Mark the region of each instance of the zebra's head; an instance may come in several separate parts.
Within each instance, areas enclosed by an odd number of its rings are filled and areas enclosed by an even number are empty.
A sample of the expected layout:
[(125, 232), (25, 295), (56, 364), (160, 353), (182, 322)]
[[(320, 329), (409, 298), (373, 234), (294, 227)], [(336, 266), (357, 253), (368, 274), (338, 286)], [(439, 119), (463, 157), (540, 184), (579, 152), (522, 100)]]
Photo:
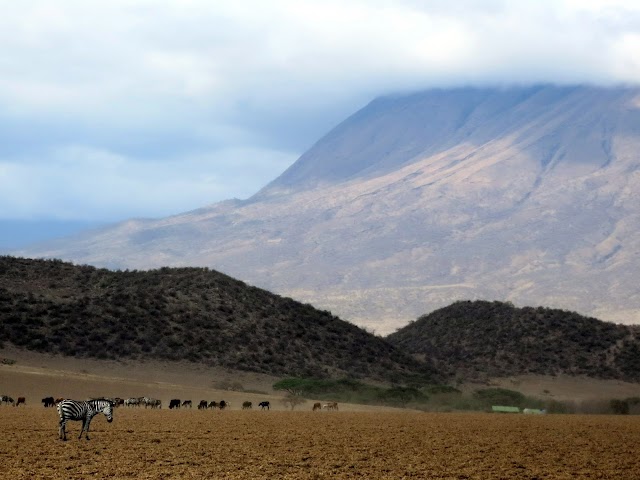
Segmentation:
[(98, 411), (103, 413), (106, 417), (107, 420), (110, 424), (113, 420), (113, 412), (114, 402), (113, 402), (109, 400), (101, 400), (98, 402), (100, 402), (98, 406)]

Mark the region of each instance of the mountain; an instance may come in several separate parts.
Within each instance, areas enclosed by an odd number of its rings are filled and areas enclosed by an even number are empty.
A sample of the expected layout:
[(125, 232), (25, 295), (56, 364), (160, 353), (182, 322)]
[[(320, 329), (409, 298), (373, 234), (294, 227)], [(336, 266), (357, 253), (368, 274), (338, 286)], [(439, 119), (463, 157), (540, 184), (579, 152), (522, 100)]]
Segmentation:
[(148, 269), (164, 266), (209, 266), (257, 286), (313, 304), (380, 333), (390, 332), (421, 314), (460, 299), (496, 299), (568, 309), (612, 321), (632, 323), (640, 320), (640, 285), (636, 280), (640, 255), (640, 88), (543, 85), (528, 87), (437, 90), (378, 98), (324, 136), (284, 173), (247, 201), (232, 200), (160, 220), (135, 220), (14, 253), (20, 256), (58, 258), (110, 268)]
[(377, 337), (326, 312), (245, 284), (218, 272), (204, 268), (166, 268), (148, 271), (113, 271), (86, 266), (77, 266), (59, 261), (32, 260), (0, 256), (0, 349), (4, 343), (34, 351), (87, 358), (112, 359), (159, 359), (176, 361), (183, 360), (214, 366), (278, 375), (317, 377), (364, 378), (390, 381), (439, 379), (435, 371), (424, 362), (419, 362)]
[(401, 350), (432, 360), (441, 371), (467, 379), (533, 374), (550, 375), (568, 374), (608, 379), (622, 379), (634, 382), (640, 381), (640, 326), (617, 325), (563, 310), (538, 307), (517, 308), (507, 302), (461, 301), (421, 317), (386, 338)]

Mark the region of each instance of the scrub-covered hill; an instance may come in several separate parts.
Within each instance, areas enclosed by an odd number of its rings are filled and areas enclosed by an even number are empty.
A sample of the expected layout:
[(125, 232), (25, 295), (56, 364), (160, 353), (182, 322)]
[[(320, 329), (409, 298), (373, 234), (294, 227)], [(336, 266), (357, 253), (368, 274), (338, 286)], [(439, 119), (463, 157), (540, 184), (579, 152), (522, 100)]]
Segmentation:
[(370, 378), (389, 381), (413, 378), (429, 379), (434, 375), (433, 369), (403, 353), (384, 340), (334, 316), (329, 312), (250, 286), (218, 272), (204, 268), (164, 268), (148, 271), (113, 271), (57, 261), (33, 260), (0, 256), (0, 342), (36, 351), (72, 356), (105, 359), (156, 359), (185, 360), (236, 369), (279, 375)]
[(390, 342), (403, 351), (429, 359), (442, 371), (469, 379), (529, 374), (555, 375), (559, 374), (582, 375), (598, 378), (640, 381), (640, 327), (614, 324), (583, 316), (571, 311), (538, 307), (515, 308), (511, 303), (479, 301), (460, 301), (422, 317), (387, 337)]

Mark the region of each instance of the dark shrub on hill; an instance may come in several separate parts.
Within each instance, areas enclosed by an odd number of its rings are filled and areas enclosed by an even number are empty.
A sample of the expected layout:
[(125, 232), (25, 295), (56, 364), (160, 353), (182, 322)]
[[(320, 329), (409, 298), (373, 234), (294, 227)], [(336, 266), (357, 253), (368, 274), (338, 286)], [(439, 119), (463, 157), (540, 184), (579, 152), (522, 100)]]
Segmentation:
[(112, 271), (51, 260), (22, 259), (4, 256), (0, 258), (0, 343), (7, 342), (24, 348), (57, 354), (108, 359), (136, 359), (149, 358), (200, 362), (212, 365), (279, 375), (311, 375), (315, 377), (367, 377), (382, 380), (425, 381), (439, 378), (431, 365), (414, 359), (386, 341), (336, 317), (330, 313), (254, 287), (207, 268), (164, 268), (148, 271)]
[(387, 337), (390, 342), (405, 351), (431, 360), (442, 371), (461, 378), (478, 379), (531, 373), (547, 375), (564, 374), (640, 381), (640, 358), (639, 327), (612, 324), (564, 310), (532, 307), (518, 308), (509, 303), (480, 301), (460, 301), (422, 317)]
[(523, 407), (526, 401), (526, 397), (522, 393), (515, 391), (502, 388), (490, 388), (486, 389), (482, 389), (474, 391), (474, 397), (481, 402), (484, 406), (488, 408), (495, 405)]

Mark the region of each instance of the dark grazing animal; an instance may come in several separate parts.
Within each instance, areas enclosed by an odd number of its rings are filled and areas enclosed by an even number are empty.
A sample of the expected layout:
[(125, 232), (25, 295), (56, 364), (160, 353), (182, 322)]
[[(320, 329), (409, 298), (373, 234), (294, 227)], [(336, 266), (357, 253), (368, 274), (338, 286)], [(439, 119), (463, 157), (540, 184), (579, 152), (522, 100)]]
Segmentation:
[(226, 401), (223, 400), (219, 402), (218, 407), (220, 410), (224, 410), (228, 405)]
[(192, 401), (190, 400), (186, 400), (182, 402), (182, 407), (185, 407), (192, 408)]
[(108, 422), (111, 423), (113, 419), (113, 414), (114, 402), (107, 399), (97, 399), (86, 401), (78, 401), (66, 399), (57, 404), (57, 408), (60, 419), (59, 426), (59, 438), (66, 440), (66, 422), (69, 420), (78, 421), (82, 421), (83, 425), (78, 438), (82, 438), (83, 432), (86, 432), (86, 439), (89, 440), (88, 432), (92, 418), (99, 413), (103, 413), (106, 417)]
[(0, 402), (4, 403), (5, 405), (8, 404), (14, 405), (14, 400), (12, 397), (5, 395), (4, 395), (0, 397)]
[(319, 410), (323, 409), (322, 408), (322, 404), (319, 402), (314, 403), (312, 410), (314, 411)]
[(179, 399), (172, 399), (171, 401), (170, 399), (169, 409), (180, 408), (181, 402)]
[(52, 397), (46, 397), (42, 399), (42, 403), (43, 403), (45, 408), (53, 407), (55, 404), (54, 398)]
[(208, 405), (208, 402), (205, 400), (201, 400), (197, 407), (199, 410), (206, 409), (207, 409)]
[(252, 409), (252, 402), (248, 401), (244, 401), (246, 402), (243, 402), (242, 407), (243, 410), (248, 409)]
[(211, 401), (208, 406), (208, 408), (213, 409), (217, 408), (217, 402), (215, 401)]
[(268, 410), (270, 410), (270, 402), (268, 401), (262, 401), (264, 402), (260, 402), (259, 405), (261, 408), (261, 410), (264, 410), (266, 408)]
[(15, 405), (16, 406), (17, 406), (21, 405), (26, 406), (26, 398), (24, 397), (18, 397), (17, 401)]

